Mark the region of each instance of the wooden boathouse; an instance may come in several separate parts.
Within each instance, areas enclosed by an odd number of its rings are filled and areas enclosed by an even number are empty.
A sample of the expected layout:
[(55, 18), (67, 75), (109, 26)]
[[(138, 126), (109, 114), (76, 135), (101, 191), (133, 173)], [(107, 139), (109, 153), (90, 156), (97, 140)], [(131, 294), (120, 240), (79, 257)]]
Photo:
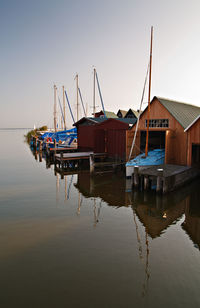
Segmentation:
[[(165, 149), (165, 164), (182, 165), (189, 166), (193, 165), (194, 159), (192, 159), (193, 155), (195, 158), (195, 164), (199, 164), (200, 160), (199, 152), (200, 136), (200, 107), (195, 106), (155, 96), (151, 102), (150, 106), (149, 127), (149, 150), (160, 148)], [(134, 150), (131, 157), (132, 158), (145, 151), (147, 120), (148, 109), (146, 108), (142, 113), (140, 117)], [(134, 125), (131, 130), (126, 130), (126, 159), (128, 160), (129, 155), (134, 134), (136, 129), (136, 125)]]
[(200, 168), (200, 114), (185, 130), (185, 131), (187, 134), (187, 165), (191, 166), (195, 166)]
[(104, 117), (100, 118), (83, 118), (73, 125), (77, 127), (78, 143), (78, 151), (94, 151), (94, 153), (107, 153), (108, 157), (113, 158), (117, 160), (121, 160), (125, 161), (126, 157), (126, 133), (129, 129), (137, 120), (133, 118), (110, 118), (108, 119)]

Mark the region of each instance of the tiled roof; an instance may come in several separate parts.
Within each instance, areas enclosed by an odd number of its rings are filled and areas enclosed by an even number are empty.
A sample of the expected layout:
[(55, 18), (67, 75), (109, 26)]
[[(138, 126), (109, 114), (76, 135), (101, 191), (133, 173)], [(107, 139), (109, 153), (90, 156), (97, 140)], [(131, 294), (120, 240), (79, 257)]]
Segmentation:
[(181, 125), (185, 130), (200, 114), (200, 107), (199, 107), (185, 103), (179, 102), (172, 100), (167, 99), (159, 97), (155, 97), (153, 98), (157, 98), (159, 101), (170, 113)]
[(188, 127), (184, 130), (185, 132), (191, 128), (189, 127), (192, 127), (200, 118), (200, 113), (199, 115)]
[(109, 118), (118, 118), (116, 114), (114, 112), (106, 111), (105, 110), (106, 117)]

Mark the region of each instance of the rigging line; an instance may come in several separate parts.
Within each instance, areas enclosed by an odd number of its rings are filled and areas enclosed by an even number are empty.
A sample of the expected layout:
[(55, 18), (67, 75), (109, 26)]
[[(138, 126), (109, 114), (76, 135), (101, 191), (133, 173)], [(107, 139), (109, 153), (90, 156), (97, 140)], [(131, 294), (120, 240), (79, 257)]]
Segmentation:
[(138, 127), (140, 118), (142, 105), (143, 103), (144, 96), (146, 85), (148, 74), (149, 73), (150, 61), (147, 68), (147, 70), (145, 80), (143, 89), (142, 96), (141, 100), (140, 105), (139, 115), (137, 121), (136, 128), (133, 140), (131, 147), (130, 154), (129, 152), (129, 157), (128, 161), (130, 161), (134, 145), (135, 145), (135, 143)]
[(74, 116), (73, 115), (69, 101), (66, 90), (65, 89), (65, 94), (68, 105), (70, 112), (73, 122), (74, 123), (75, 123)]
[(82, 105), (85, 117), (86, 117), (86, 113), (85, 108), (83, 102), (82, 96), (81, 93), (80, 88), (78, 88), (80, 98)]
[(96, 78), (99, 94), (100, 98), (103, 110), (105, 118), (107, 118), (105, 111), (104, 105), (101, 92), (98, 78), (97, 71), (96, 74), (95, 73), (96, 77)]

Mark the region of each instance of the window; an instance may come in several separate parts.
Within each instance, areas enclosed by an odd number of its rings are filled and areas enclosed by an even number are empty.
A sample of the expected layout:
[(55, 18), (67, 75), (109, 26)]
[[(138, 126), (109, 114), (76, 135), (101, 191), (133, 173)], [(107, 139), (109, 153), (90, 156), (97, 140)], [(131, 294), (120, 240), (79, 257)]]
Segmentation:
[[(154, 128), (163, 128), (167, 127), (168, 129), (169, 125), (169, 120), (167, 119), (150, 119), (149, 122), (149, 127)], [(147, 127), (147, 120), (145, 120), (145, 127)]]

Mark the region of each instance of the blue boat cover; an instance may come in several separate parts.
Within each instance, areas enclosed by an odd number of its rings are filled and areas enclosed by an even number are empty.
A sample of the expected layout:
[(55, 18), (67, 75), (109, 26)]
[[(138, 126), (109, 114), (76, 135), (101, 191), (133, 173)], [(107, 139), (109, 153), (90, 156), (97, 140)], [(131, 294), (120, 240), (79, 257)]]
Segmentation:
[(136, 157), (128, 162), (127, 161), (126, 166), (146, 166), (157, 165), (164, 164), (165, 156), (165, 150), (163, 149), (156, 149), (151, 151), (150, 152), (149, 150), (147, 158), (146, 156), (145, 158), (145, 154), (141, 154)]

